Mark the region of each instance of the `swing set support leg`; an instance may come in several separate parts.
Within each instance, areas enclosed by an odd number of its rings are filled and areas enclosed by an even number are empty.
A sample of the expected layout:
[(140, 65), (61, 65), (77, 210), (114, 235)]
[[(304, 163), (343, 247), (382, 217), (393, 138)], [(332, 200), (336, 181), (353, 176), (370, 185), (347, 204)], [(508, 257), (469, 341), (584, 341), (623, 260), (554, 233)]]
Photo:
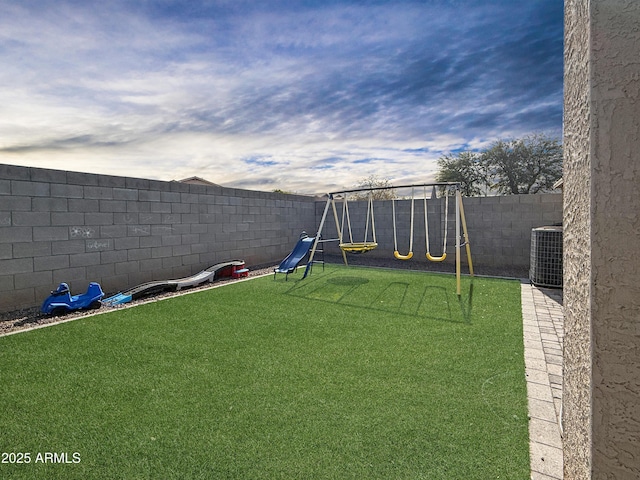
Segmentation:
[[(338, 233), (339, 242), (342, 243), (342, 236), (334, 199), (333, 194), (330, 194), (324, 209), (321, 219), (309, 257), (309, 259), (302, 278), (304, 279), (309, 273), (313, 264), (313, 261), (317, 248), (330, 206), (332, 207), (333, 212), (336, 225), (336, 229)], [(345, 251), (341, 251), (345, 265), (348, 265)]]
[(460, 195), (460, 216), (462, 224), (465, 246), (470, 276), (474, 276), (473, 265), (471, 255), (471, 251), (468, 233), (467, 228), (466, 219), (461, 195), (458, 191), (458, 195)]
[(470, 276), (473, 277), (474, 273), (469, 240), (464, 210), (461, 193), (457, 189), (456, 196), (456, 270), (457, 296), (461, 295), (461, 277), (460, 239), (460, 223), (462, 224), (466, 253)]
[(461, 196), (458, 190), (456, 193), (456, 242), (455, 246), (456, 260), (456, 275), (457, 295), (460, 296), (461, 294), (461, 275), (460, 252), (460, 202)]
[(310, 271), (313, 264), (314, 257), (323, 227), (331, 200), (332, 196), (330, 195), (324, 210), (319, 227), (317, 232), (309, 255), (309, 259), (302, 279), (306, 278)]
[[(342, 230), (340, 227), (340, 223), (338, 217), (337, 209), (336, 208), (335, 201), (331, 195), (331, 203), (333, 211), (336, 229), (338, 237), (339, 244), (343, 244)], [(344, 264), (348, 267), (348, 262), (346, 252), (341, 249)]]

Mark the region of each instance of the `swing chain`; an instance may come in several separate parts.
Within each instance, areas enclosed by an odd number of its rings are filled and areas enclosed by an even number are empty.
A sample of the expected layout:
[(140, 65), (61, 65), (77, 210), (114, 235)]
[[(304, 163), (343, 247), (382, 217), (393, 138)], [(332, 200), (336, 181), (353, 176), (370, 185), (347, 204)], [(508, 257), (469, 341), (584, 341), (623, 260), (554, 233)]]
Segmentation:
[(449, 196), (445, 188), (443, 193), (445, 198), (444, 227), (443, 242), (443, 254), (439, 257), (435, 257), (431, 255), (430, 250), (429, 240), (428, 223), (428, 209), (426, 193), (426, 187), (424, 187), (424, 210), (425, 230), (426, 258), (431, 261), (440, 262), (446, 260), (447, 231), (448, 233), (448, 212)]
[(394, 254), (395, 258), (402, 260), (410, 260), (413, 256), (413, 242), (414, 220), (414, 203), (415, 197), (414, 193), (414, 189), (412, 186), (411, 201), (410, 228), (410, 233), (409, 250), (406, 256), (399, 253), (398, 249), (396, 227), (395, 199), (392, 196), (392, 215), (393, 223), (394, 245)]

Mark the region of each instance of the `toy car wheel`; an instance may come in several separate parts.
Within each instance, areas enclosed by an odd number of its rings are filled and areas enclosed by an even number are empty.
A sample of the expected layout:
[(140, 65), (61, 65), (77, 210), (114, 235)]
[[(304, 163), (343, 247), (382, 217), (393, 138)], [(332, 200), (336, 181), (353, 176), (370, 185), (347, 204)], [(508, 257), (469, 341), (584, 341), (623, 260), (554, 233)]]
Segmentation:
[(52, 316), (61, 316), (65, 315), (68, 311), (68, 309), (64, 307), (60, 306), (53, 309), (51, 313)]
[(90, 306), (89, 304), (89, 309), (98, 309), (100, 308), (102, 304), (99, 300), (94, 300), (96, 301), (91, 302)]

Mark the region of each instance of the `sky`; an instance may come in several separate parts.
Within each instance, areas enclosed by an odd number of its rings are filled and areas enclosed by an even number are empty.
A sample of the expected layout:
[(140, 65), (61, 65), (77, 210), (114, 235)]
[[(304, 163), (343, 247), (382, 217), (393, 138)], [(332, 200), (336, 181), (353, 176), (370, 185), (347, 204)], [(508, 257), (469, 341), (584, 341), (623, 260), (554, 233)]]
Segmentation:
[(540, 132), (561, 138), (562, 125), (563, 59), (563, 2), (559, 0), (299, 0), (20, 0), (0, 0), (0, 163), (172, 181), (197, 176), (227, 187), (312, 194), (351, 188), (372, 175), (396, 185), (434, 181), (439, 156), (466, 150), (480, 150), (495, 141)]

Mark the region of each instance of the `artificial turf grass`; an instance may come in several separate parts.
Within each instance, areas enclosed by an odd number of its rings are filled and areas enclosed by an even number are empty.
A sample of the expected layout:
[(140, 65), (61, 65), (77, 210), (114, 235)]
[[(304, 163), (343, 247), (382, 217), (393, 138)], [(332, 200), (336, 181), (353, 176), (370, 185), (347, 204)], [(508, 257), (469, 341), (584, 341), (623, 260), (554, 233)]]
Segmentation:
[(519, 283), (489, 279), (464, 280), (461, 302), (455, 294), (454, 276), (328, 266), (324, 273), (318, 267), (305, 281), (263, 278), (0, 339), (0, 370), (4, 387), (0, 400), (10, 414), (0, 418), (0, 439), (4, 450), (37, 452), (56, 451), (80, 452), (82, 461), (74, 465), (0, 465), (0, 471), (29, 478), (312, 478), (529, 478), (527, 419)]

